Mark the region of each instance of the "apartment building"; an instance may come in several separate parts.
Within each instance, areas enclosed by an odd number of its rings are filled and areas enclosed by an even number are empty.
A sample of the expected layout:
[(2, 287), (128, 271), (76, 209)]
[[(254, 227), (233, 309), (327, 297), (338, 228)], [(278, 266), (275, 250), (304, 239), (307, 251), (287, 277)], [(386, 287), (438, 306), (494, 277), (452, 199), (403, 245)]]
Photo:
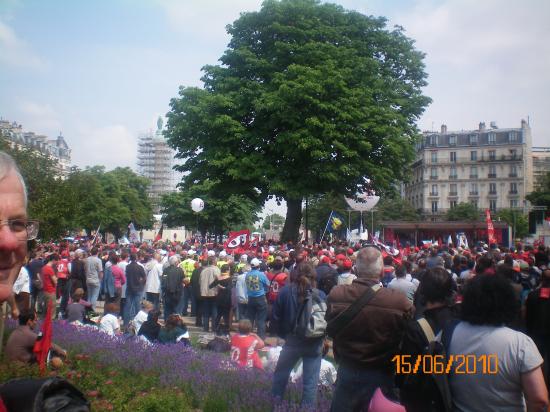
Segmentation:
[(447, 131), (447, 125), (441, 125), (441, 132), (424, 132), (422, 139), (416, 146), (416, 157), (412, 167), (412, 175), (408, 183), (404, 184), (404, 196), (415, 207), (420, 210), (425, 217), (433, 221), (440, 220), (447, 211), (462, 202), (469, 202), (481, 210), (488, 209), (495, 211), (506, 208), (524, 208), (525, 196), (533, 190), (533, 169), (531, 129), (526, 121), (522, 119), (520, 128), (498, 128), (494, 121), (488, 129), (483, 121), (476, 130)]

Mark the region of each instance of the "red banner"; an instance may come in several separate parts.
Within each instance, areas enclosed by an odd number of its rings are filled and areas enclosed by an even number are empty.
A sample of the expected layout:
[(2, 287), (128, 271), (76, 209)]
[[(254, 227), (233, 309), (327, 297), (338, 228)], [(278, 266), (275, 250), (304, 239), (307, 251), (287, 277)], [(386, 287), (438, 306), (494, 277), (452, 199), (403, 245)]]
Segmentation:
[(496, 244), (497, 240), (495, 236), (494, 228), (491, 217), (489, 209), (486, 209), (486, 214), (487, 232), (488, 240), (489, 244)]
[(229, 232), (228, 238), (224, 245), (224, 249), (231, 249), (242, 248), (246, 249), (249, 248), (250, 236), (250, 232), (247, 228), (246, 230), (237, 231), (233, 232)]
[(41, 374), (44, 375), (46, 370), (46, 364), (52, 340), (52, 313), (54, 305), (54, 302), (50, 302), (48, 306), (46, 316), (43, 322), (42, 327), (42, 334), (41, 338), (36, 341), (33, 348), (39, 367)]

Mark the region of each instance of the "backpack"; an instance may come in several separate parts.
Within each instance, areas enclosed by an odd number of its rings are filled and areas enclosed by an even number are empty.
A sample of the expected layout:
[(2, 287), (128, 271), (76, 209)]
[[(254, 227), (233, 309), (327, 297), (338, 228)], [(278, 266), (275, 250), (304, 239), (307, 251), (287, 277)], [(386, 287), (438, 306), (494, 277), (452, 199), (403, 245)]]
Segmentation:
[[(407, 407), (406, 393), (412, 393), (414, 397), (413, 403), (421, 399), (423, 405), (422, 410), (428, 412), (448, 412), (452, 411), (452, 397), (447, 373), (423, 373), (421, 370), (416, 373), (411, 373), (406, 375), (402, 388), (402, 401)], [(425, 359), (429, 359), (433, 360), (436, 355), (443, 356), (442, 361), (443, 365), (447, 365), (448, 359), (447, 355), (453, 331), (458, 323), (456, 320), (450, 322), (435, 336), (431, 327), (425, 318), (421, 318), (417, 320), (428, 342), (422, 354), (418, 355)]]
[(326, 302), (321, 297), (318, 290), (309, 290), (297, 315), (293, 331), (294, 335), (303, 338), (319, 338), (325, 336), (326, 332), (327, 323), (325, 319), (325, 315), (327, 308)]

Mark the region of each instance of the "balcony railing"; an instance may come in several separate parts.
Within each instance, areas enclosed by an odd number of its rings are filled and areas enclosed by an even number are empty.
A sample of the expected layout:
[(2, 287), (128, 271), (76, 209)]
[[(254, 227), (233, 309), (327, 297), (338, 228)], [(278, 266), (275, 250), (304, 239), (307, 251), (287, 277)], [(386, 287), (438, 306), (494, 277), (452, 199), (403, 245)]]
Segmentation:
[(450, 175), (449, 178), (449, 180), (453, 180), (457, 179), (457, 175)]
[(477, 176), (479, 175), (475, 174), (476, 175), (470, 174), (469, 178), (472, 179), (476, 179), (479, 177)]
[(430, 176), (430, 180), (438, 180), (438, 176)]
[(470, 191), (469, 194), (471, 196), (477, 196), (479, 195), (478, 191)]
[(516, 173), (510, 173), (509, 176), (511, 178), (517, 178), (518, 176), (518, 174)]
[(514, 195), (518, 194), (518, 191), (516, 190), (511, 190), (510, 189), (509, 194), (513, 194)]
[(497, 177), (496, 173), (489, 173), (488, 176), (488, 178), (495, 178)]
[(458, 194), (457, 192), (449, 192), (449, 196), (451, 197), (455, 197), (459, 195)]
[(489, 191), (488, 194), (491, 195), (497, 195), (496, 189), (495, 191)]

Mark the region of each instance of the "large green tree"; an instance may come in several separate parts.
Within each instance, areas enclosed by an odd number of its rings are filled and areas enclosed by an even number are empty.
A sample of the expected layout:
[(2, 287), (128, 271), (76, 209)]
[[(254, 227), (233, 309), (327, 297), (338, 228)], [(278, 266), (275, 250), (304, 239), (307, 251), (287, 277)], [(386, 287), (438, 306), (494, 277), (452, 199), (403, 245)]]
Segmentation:
[(521, 239), (529, 234), (529, 223), (527, 215), (525, 215), (521, 209), (501, 209), (493, 218), (497, 220), (502, 220), (512, 227), (512, 235), (513, 239)]
[(525, 197), (534, 205), (537, 206), (546, 206), (548, 211), (550, 211), (550, 172), (547, 172), (537, 183), (536, 190)]
[(304, 198), (332, 191), (342, 194), (353, 194), (365, 187), (368, 178), (380, 192), (405, 176), (407, 167), (413, 156), (413, 143), (418, 133), (415, 123), (431, 100), (421, 94), (426, 82), (422, 53), (414, 49), (413, 40), (406, 37), (400, 27), (388, 29), (384, 18), (375, 18), (315, 0), (266, 0), (258, 12), (245, 13), (227, 28), (231, 40), (218, 66), (204, 66), (203, 88), (181, 87), (178, 98), (171, 99), (166, 135), (182, 162), (178, 169), (186, 174), (183, 180), (183, 190), (207, 180), (216, 182), (215, 190), (245, 196), (259, 205), (269, 196), (286, 200), (288, 209), (282, 236), (284, 240), (297, 238), (302, 215), (302, 202)]

